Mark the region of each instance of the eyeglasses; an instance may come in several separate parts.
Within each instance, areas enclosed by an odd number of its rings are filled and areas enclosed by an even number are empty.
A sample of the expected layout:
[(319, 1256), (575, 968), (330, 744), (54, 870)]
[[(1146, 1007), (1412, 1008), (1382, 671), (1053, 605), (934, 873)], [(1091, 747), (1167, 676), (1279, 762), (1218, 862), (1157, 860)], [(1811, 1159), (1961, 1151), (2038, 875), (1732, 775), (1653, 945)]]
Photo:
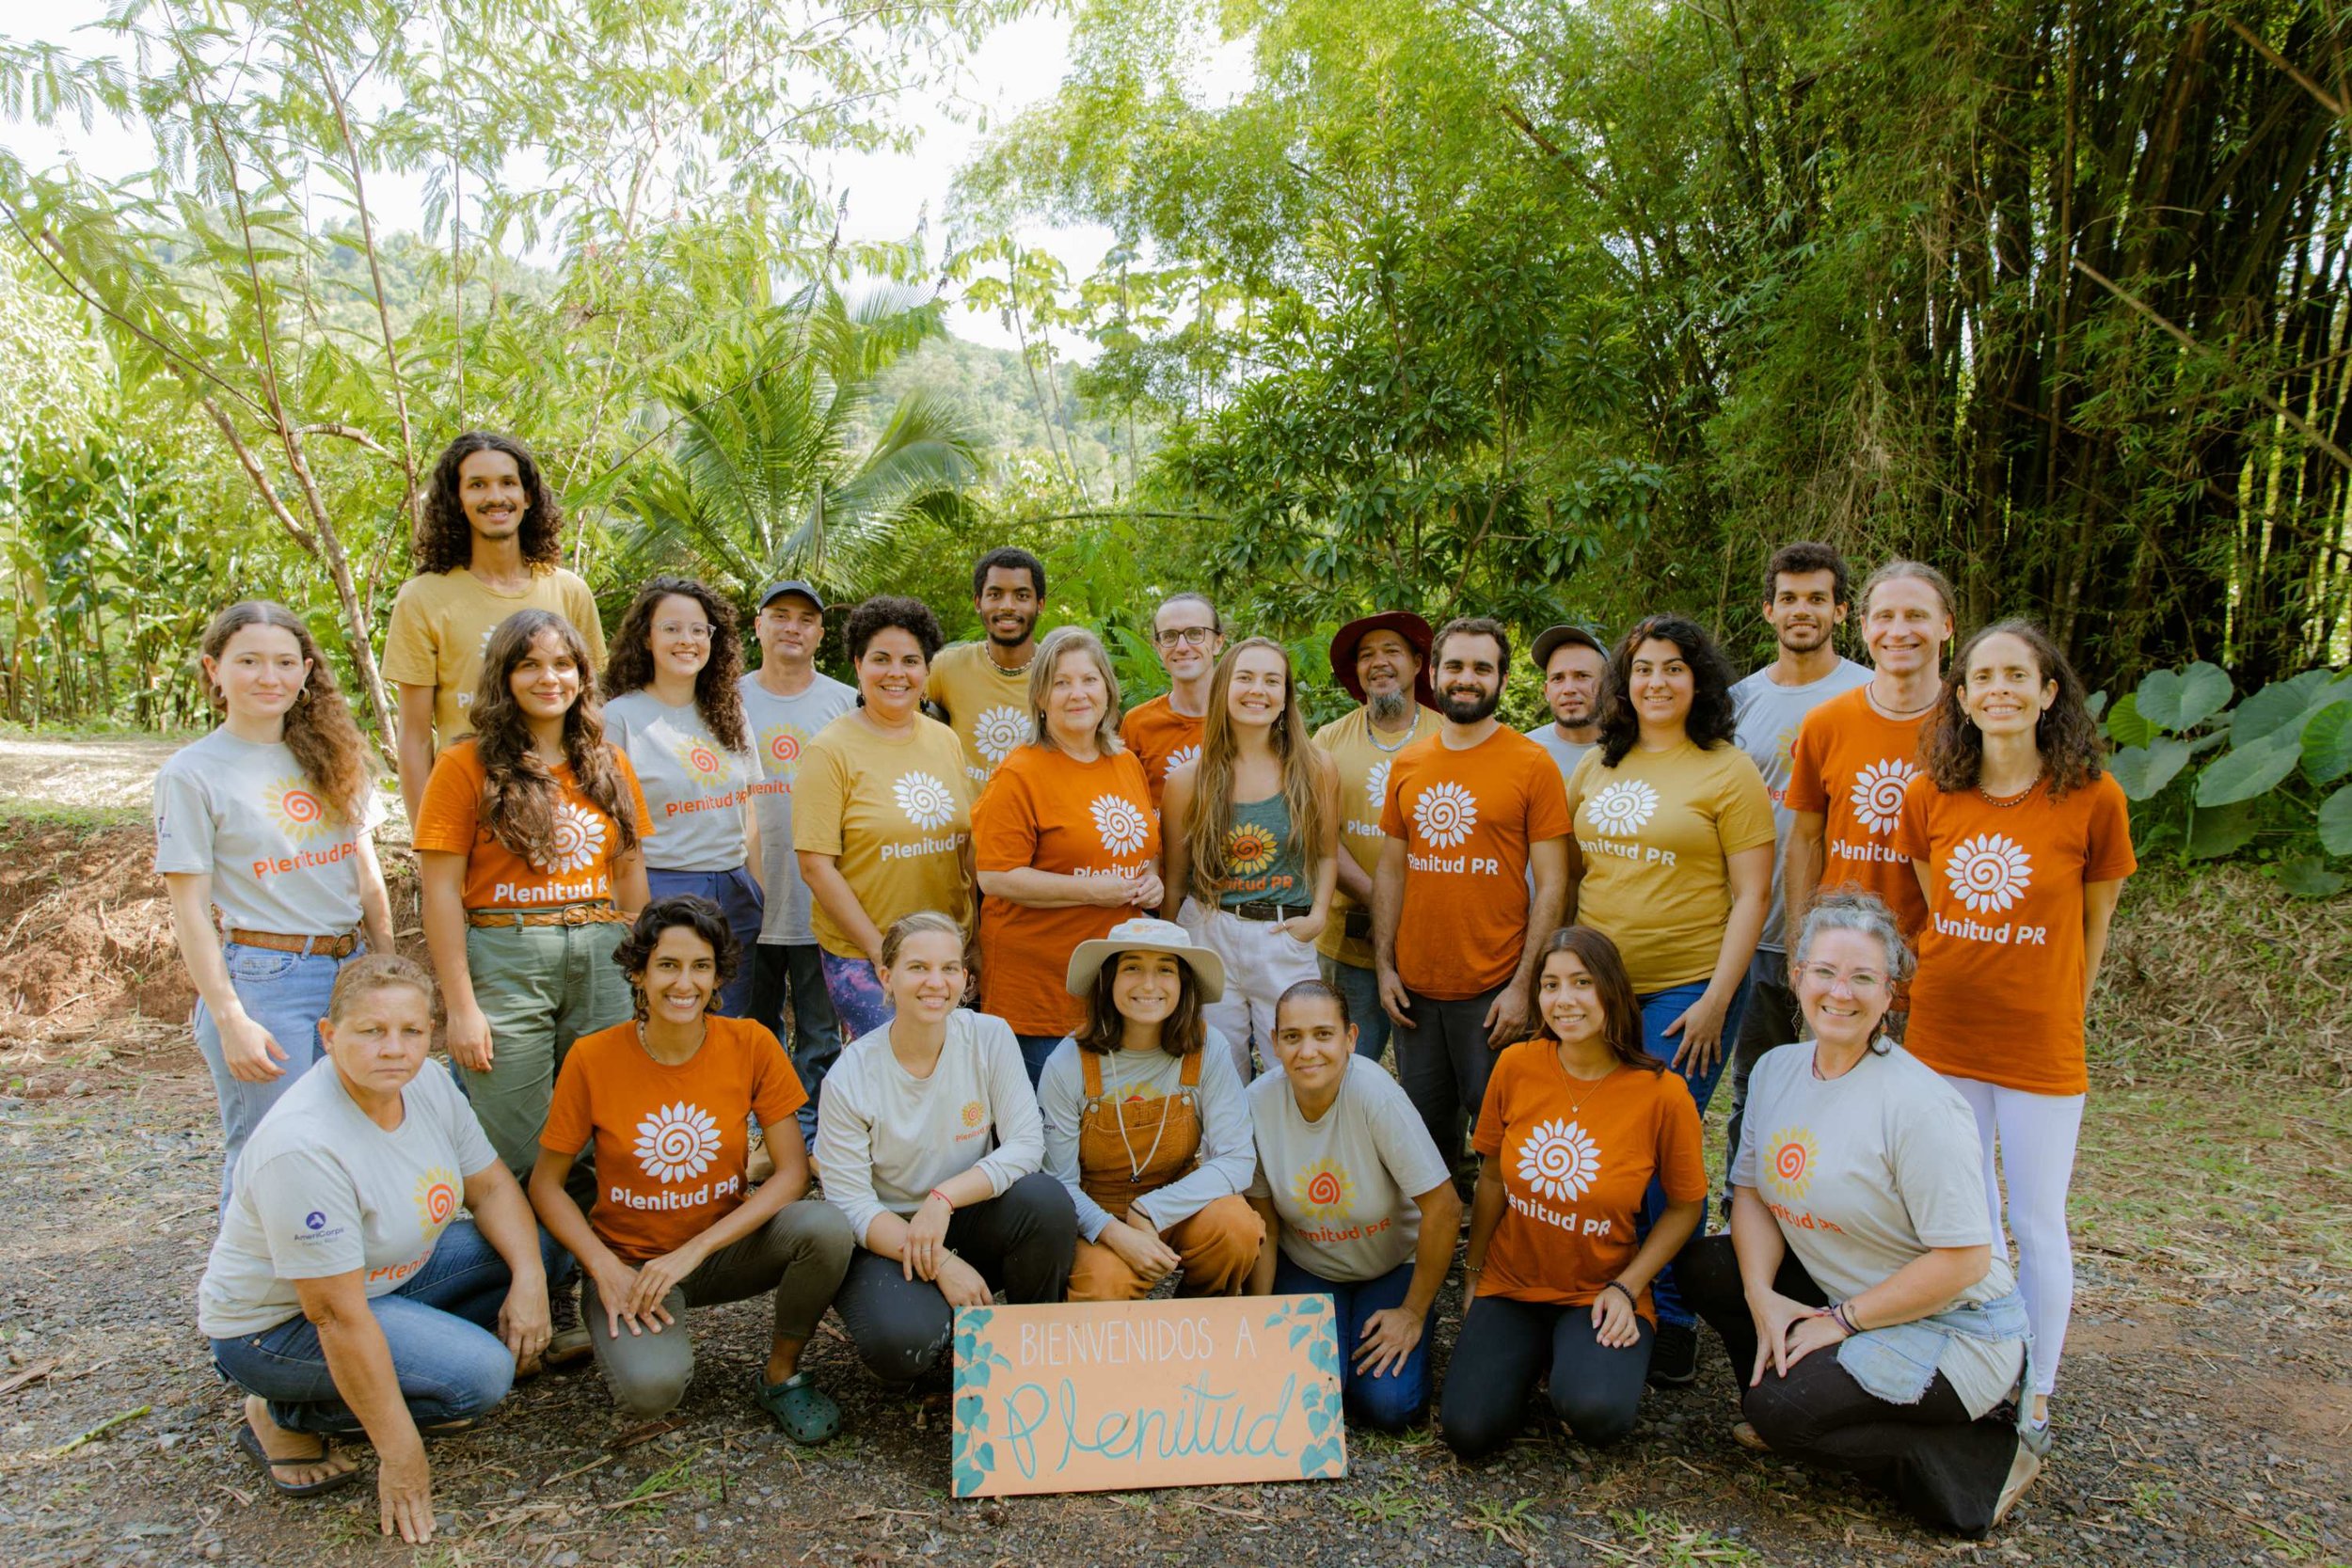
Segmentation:
[(1851, 993), (1857, 995), (1872, 994), (1887, 990), (1889, 983), (1885, 976), (1868, 970), (1840, 971), (1827, 964), (1816, 963), (1803, 966), (1798, 972), (1801, 976), (1825, 990), (1832, 990), (1841, 979)]
[(686, 639), (700, 641), (709, 641), (715, 629), (707, 624), (699, 622), (688, 623), (663, 622), (656, 625), (654, 630), (658, 636), (669, 639)]
[(1171, 647), (1182, 644), (1204, 648), (1217, 632), (1212, 626), (1186, 626), (1158, 630), (1153, 635), (1153, 641), (1161, 647)]

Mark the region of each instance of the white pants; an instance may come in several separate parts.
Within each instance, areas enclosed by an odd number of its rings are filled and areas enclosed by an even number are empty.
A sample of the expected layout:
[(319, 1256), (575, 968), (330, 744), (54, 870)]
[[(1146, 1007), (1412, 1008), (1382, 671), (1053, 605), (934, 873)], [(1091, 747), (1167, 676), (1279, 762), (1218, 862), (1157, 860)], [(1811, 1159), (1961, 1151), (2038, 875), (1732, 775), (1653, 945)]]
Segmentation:
[(1276, 929), (1273, 923), (1248, 920), (1220, 909), (1205, 910), (1197, 900), (1187, 899), (1177, 918), (1196, 942), (1218, 954), (1225, 965), (1226, 982), (1220, 1000), (1201, 1006), (1202, 1020), (1221, 1032), (1232, 1048), (1239, 1075), (1245, 1084), (1251, 1079), (1250, 1051), (1253, 1041), (1267, 1067), (1275, 1066), (1272, 1038), (1276, 1001), (1295, 982), (1320, 978), (1315, 946)]
[(1946, 1075), (1973, 1109), (1979, 1134), (1988, 1207), (1997, 1236), (2003, 1216), (2002, 1176), (2008, 1186), (2007, 1222), (2016, 1243), (2018, 1283), (2033, 1331), (2034, 1394), (2052, 1394), (2071, 1313), (2074, 1277), (2066, 1207), (2086, 1097), (2038, 1094)]

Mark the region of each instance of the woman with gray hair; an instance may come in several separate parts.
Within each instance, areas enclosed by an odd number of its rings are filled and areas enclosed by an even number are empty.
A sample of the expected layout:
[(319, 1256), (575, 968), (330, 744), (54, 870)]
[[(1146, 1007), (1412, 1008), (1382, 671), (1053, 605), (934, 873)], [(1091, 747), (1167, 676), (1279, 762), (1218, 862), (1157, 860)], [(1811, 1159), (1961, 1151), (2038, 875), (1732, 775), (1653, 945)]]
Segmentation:
[(1867, 894), (1821, 896), (1804, 914), (1790, 964), (1809, 1038), (1767, 1054), (1755, 1069), (1743, 1137), (1734, 1161), (1731, 1233), (1693, 1241), (1677, 1261), (1690, 1304), (1722, 1337), (1744, 1385), (1740, 1441), (1857, 1475), (1884, 1487), (1922, 1523), (1974, 1537), (1999, 1524), (2038, 1471), (2046, 1437), (2016, 1418), (2029, 1337), (2026, 1315), (1985, 1205), (1973, 1115), (1957, 1091), (1882, 1032), (1892, 992), (1913, 972), (1914, 958), (1886, 906)]
[(982, 896), (978, 941), (982, 1010), (1010, 1023), (1033, 1087), (1056, 1048), (1085, 1022), (1084, 1004), (1064, 987), (1066, 965), (1079, 943), (1105, 936), (1120, 920), (1157, 909), (1162, 898), (1160, 827), (1142, 763), (1120, 739), (1120, 687), (1102, 641), (1089, 629), (1065, 626), (1048, 635), (1032, 665), (1027, 698), (1032, 737), (1007, 754), (973, 809), (977, 881)]

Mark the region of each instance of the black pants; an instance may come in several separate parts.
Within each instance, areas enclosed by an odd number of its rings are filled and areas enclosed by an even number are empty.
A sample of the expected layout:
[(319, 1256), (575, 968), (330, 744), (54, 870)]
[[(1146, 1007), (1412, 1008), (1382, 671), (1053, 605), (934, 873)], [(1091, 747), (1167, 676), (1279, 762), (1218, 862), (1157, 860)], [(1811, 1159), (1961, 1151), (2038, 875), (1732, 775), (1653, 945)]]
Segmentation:
[[(1075, 1212), (1067, 1189), (1052, 1174), (1041, 1171), (1023, 1177), (995, 1198), (957, 1210), (949, 1224), (946, 1243), (1014, 1304), (1060, 1302), (1065, 1294), (1076, 1240)], [(861, 1246), (833, 1303), (860, 1355), (880, 1380), (905, 1385), (942, 1364), (952, 1343), (954, 1312), (935, 1283), (904, 1277), (901, 1264)]]
[(1450, 1170), (1464, 1159), (1464, 1124), (1476, 1121), (1496, 1053), (1490, 1045), (1484, 1019), (1502, 987), (1470, 997), (1449, 1002), (1408, 991), (1410, 1025), (1396, 1025), (1391, 1036), (1395, 1043), (1398, 1079)]
[(1590, 1306), (1563, 1306), (1481, 1295), (1467, 1311), (1444, 1384), (1440, 1411), (1442, 1435), (1457, 1454), (1474, 1459), (1507, 1446), (1519, 1432), (1525, 1402), (1537, 1379), (1549, 1372), (1549, 1396), (1554, 1412), (1580, 1441), (1598, 1445), (1614, 1442), (1635, 1426), (1656, 1331), (1647, 1320), (1638, 1320), (1640, 1338), (1635, 1346), (1615, 1349), (1598, 1344)]
[(1781, 955), (1772, 954), (1769, 977), (1762, 949), (1750, 971), (1748, 993), (1728, 1071), (1732, 1099), (1726, 1135), (1724, 1173), (1721, 1196), (1725, 1213), (1729, 1212), (1731, 1189), (1729, 1174), (1738, 1158), (1750, 1076), (1766, 1053), (1782, 1045), (1805, 1037), (1805, 1026)]
[[(1883, 1400), (1866, 1390), (1827, 1349), (1812, 1352), (1783, 1377), (1768, 1366), (1759, 1384), (1747, 1386), (1758, 1342), (1728, 1234), (1694, 1239), (1677, 1259), (1686, 1302), (1722, 1336), (1734, 1364), (1748, 1421), (1774, 1450), (1808, 1463), (1859, 1476), (1891, 1494), (1913, 1517), (1929, 1526), (1973, 1538), (1986, 1533), (2019, 1442), (2011, 1420), (1997, 1415), (1973, 1420), (1951, 1384), (1939, 1371), (1919, 1402), (1906, 1405)], [(1825, 1306), (1825, 1296), (1791, 1252), (1782, 1262), (1774, 1289), (1792, 1299)]]

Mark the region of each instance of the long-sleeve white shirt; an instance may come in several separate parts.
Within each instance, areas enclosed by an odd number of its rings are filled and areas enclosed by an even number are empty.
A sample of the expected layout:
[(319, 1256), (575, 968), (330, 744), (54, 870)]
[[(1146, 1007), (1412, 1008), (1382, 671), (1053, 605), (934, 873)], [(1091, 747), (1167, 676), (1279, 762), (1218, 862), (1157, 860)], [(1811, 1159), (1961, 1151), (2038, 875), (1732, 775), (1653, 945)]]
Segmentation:
[(822, 1083), (816, 1155), (825, 1196), (842, 1211), (863, 1243), (875, 1217), (886, 1211), (906, 1216), (917, 1210), (931, 1189), (976, 1165), (987, 1175), (993, 1196), (1043, 1164), (1042, 1123), (1013, 1034), (1003, 1019), (959, 1008), (947, 1020), (946, 1040), (930, 1076), (917, 1079), (901, 1066), (892, 1053), (887, 1023), (848, 1045)]
[[(1245, 1089), (1232, 1065), (1232, 1053), (1222, 1033), (1211, 1026), (1203, 1052), (1199, 1095), (1202, 1130), (1198, 1164), (1192, 1171), (1137, 1200), (1134, 1207), (1160, 1230), (1188, 1218), (1220, 1196), (1247, 1194), (1256, 1172), (1256, 1153)], [(1077, 1212), (1079, 1233), (1088, 1241), (1096, 1241), (1112, 1216), (1082, 1190), (1079, 1150), (1085, 1106), (1083, 1068), (1075, 1043), (1067, 1037), (1048, 1060), (1039, 1083), (1038, 1097), (1045, 1127), (1046, 1167), (1069, 1188)], [(1180, 1087), (1183, 1059), (1159, 1053), (1115, 1052), (1105, 1064), (1105, 1085), (1152, 1096), (1173, 1095)]]

